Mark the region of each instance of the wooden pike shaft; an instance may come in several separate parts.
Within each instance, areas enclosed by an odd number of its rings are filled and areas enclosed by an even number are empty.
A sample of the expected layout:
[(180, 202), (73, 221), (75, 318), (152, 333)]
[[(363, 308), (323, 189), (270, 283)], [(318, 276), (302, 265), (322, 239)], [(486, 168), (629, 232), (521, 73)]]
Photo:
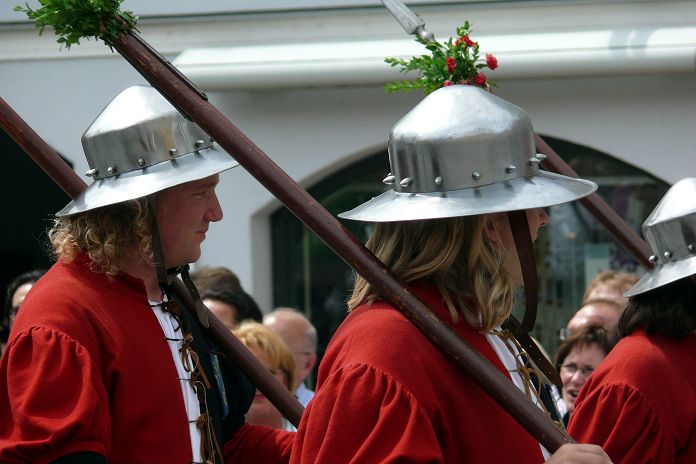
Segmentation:
[[(630, 253), (647, 269), (655, 267), (648, 259), (651, 254), (650, 249), (643, 239), (632, 229), (625, 222), (596, 192), (578, 201), (599, 221), (603, 224), (624, 248)], [(538, 152), (548, 157), (542, 164), (553, 172), (575, 178), (580, 176), (540, 137), (536, 135), (535, 141)]]
[(377, 288), (379, 294), (392, 303), (409, 319), (453, 362), (467, 373), (509, 413), (551, 452), (573, 440), (555, 427), (551, 420), (484, 357), (456, 334), (405, 288), (376, 257), (368, 251), (333, 217), (208, 101), (188, 82), (172, 70), (171, 66), (140, 38), (130, 33), (120, 35), (112, 44), (141, 74), (171, 102), (204, 130), (262, 184), (354, 269)]

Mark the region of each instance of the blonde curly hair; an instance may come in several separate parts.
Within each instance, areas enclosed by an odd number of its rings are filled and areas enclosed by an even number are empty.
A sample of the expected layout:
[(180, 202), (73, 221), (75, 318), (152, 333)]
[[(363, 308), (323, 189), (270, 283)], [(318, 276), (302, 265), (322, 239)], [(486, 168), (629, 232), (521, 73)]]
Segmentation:
[(92, 261), (97, 271), (103, 272), (111, 278), (117, 274), (126, 260), (134, 251), (152, 262), (152, 240), (150, 231), (151, 211), (146, 197), (134, 200), (115, 204), (78, 214), (55, 218), (53, 226), (48, 233), (55, 257), (67, 263), (73, 261), (79, 253), (86, 253)]
[[(496, 226), (487, 215), (432, 220), (377, 223), (366, 245), (369, 249), (405, 283), (426, 279), (434, 283), (443, 296), (455, 323), (461, 314), (468, 323), (486, 333), (500, 325), (511, 314), (514, 286), (509, 274), (503, 265), (503, 250), (501, 245), (492, 243), (483, 232), (487, 225)], [(375, 288), (361, 277), (357, 276), (352, 295), (347, 303), (350, 310), (361, 304), (372, 303), (379, 298)], [(467, 304), (467, 297), (474, 297), (476, 308), (470, 308)]]

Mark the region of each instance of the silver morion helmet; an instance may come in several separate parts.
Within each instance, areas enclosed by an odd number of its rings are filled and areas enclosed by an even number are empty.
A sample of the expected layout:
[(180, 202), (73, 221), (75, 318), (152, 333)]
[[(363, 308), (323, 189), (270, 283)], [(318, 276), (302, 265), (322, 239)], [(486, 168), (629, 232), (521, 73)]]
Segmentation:
[(653, 253), (649, 260), (656, 264), (654, 268), (643, 276), (625, 295), (629, 297), (640, 294), (688, 276), (696, 274), (696, 178), (691, 177), (681, 180), (672, 186), (643, 224), (642, 231)]
[(177, 185), (211, 176), (238, 165), (230, 155), (212, 148), (212, 140), (200, 127), (184, 118), (173, 106), (152, 87), (134, 86), (123, 91), (111, 101), (82, 136), (82, 143), (90, 169), (86, 174), (94, 179), (83, 193), (58, 212), (56, 216), (67, 216), (126, 201), (140, 198)]
[(545, 156), (536, 154), (533, 129), (530, 118), (524, 110), (480, 88), (466, 85), (455, 85), (439, 89), (426, 97), (394, 126), (389, 137), (388, 150), (392, 172), (384, 180), (392, 189), (350, 211), (342, 213), (338, 217), (369, 222), (384, 222), (446, 218), (545, 207), (578, 199), (595, 191), (597, 186), (592, 182), (541, 171), (538, 166)]

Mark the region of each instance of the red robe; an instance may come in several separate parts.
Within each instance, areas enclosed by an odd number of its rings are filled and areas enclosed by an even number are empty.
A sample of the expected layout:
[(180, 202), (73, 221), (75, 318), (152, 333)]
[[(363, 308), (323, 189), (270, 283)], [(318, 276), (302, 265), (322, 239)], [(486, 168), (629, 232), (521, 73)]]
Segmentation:
[[(87, 258), (82, 256), (69, 264), (57, 263), (32, 289), (23, 303), (0, 364), (0, 463), (46, 463), (68, 454), (89, 451), (105, 456), (110, 463), (152, 463), (185, 464), (191, 461), (192, 455), (188, 424), (179, 381), (171, 353), (156, 317), (149, 305), (143, 281), (122, 273), (110, 281), (104, 274), (91, 272)], [(237, 377), (234, 385), (227, 385), (230, 414), (227, 419), (242, 422), (242, 415), (248, 406), (240, 392), (246, 384)], [(240, 453), (244, 445), (254, 448), (266, 442), (273, 444), (284, 437), (266, 437), (263, 429), (244, 427), (246, 440), (235, 440)], [(218, 389), (208, 392), (209, 405), (214, 400), (210, 395), (218, 395)], [(272, 446), (266, 446), (271, 457), (277, 450)], [(247, 387), (249, 403), (254, 391)], [(223, 375), (233, 372), (225, 368)], [(201, 346), (204, 341), (194, 338)]]
[[(361, 306), (353, 311), (335, 334), (320, 366), (317, 391), (305, 412), (292, 450), (291, 463), (365, 463), (416, 462), (421, 463), (492, 462), (538, 463), (543, 461), (539, 443), (531, 436), (463, 372), (456, 367), (410, 322), (387, 302), (377, 302), (371, 306)], [(509, 376), (487, 339), (461, 319), (453, 328), (505, 374)], [(420, 284), (412, 287), (412, 291), (418, 296), (443, 320), (450, 321), (449, 312), (440, 294), (430, 285)]]
[(618, 344), (593, 373), (581, 391), (569, 425), (569, 433), (579, 442), (601, 445), (615, 464), (666, 463), (696, 463), (696, 334), (692, 333), (686, 339), (679, 341), (660, 335), (647, 336), (644, 332), (637, 332), (621, 340)]

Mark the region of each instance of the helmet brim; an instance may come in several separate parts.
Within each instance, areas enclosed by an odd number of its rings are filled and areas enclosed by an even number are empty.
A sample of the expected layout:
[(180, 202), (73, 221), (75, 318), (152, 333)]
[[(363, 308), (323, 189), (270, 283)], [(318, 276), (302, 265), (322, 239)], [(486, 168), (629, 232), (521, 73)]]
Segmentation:
[(642, 276), (640, 280), (623, 295), (629, 297), (635, 296), (668, 284), (689, 276), (696, 274), (696, 257), (691, 256), (677, 261), (670, 261), (659, 265)]
[(89, 185), (81, 194), (57, 213), (58, 217), (72, 215), (85, 212), (110, 205), (140, 198), (185, 183), (202, 179), (238, 166), (237, 162), (227, 153), (214, 149), (207, 149), (177, 157), (171, 160), (162, 162), (146, 168), (98, 180)]
[(349, 211), (338, 214), (340, 218), (368, 222), (388, 222), (448, 218), (519, 210), (557, 205), (579, 199), (596, 191), (597, 185), (593, 182), (582, 179), (577, 179), (545, 171), (541, 171), (535, 175), (473, 188), (440, 192), (414, 193), (401, 193), (390, 190)]

